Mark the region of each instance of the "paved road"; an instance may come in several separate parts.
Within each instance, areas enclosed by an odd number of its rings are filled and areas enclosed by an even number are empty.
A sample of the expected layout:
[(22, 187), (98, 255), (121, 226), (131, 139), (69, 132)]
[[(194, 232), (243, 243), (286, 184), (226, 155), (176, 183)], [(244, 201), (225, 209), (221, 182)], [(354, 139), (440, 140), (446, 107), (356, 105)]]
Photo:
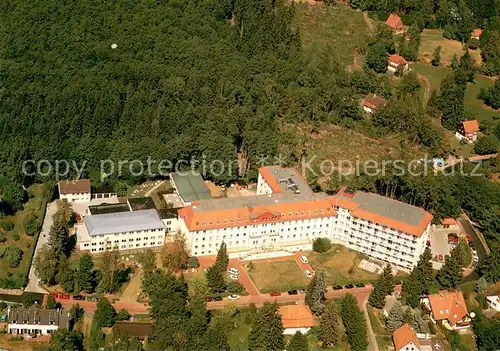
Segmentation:
[[(56, 202), (52, 202), (47, 204), (47, 206), (41, 232), (39, 236), (36, 244), (35, 251), (33, 258), (33, 262), (41, 247), (48, 243), (48, 236), (51, 227), (53, 223), (53, 216), (56, 212), (57, 208)], [(32, 264), (30, 268), (28, 279), (28, 283), (25, 289), (26, 292), (47, 293), (47, 292), (44, 288), (40, 286), (39, 280), (35, 273), (34, 265)]]

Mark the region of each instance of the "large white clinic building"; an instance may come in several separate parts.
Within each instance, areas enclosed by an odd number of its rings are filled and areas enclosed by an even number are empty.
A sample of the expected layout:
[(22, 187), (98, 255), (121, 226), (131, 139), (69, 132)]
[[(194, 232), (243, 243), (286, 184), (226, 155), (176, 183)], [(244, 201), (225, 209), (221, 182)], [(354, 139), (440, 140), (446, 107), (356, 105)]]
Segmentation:
[(335, 243), (341, 244), (404, 270), (409, 270), (415, 265), (424, 249), (428, 236), (432, 215), (420, 208), (378, 195), (342, 188), (336, 195), (330, 196), (324, 193), (314, 193), (303, 179), (296, 169), (277, 166), (269, 166), (259, 168), (257, 195), (232, 198), (208, 199), (200, 199), (179, 210), (179, 228), (186, 236), (189, 249), (194, 256), (215, 255), (221, 243), (226, 242), (230, 257), (242, 257), (259, 252), (285, 250), (287, 251), (310, 250), (314, 239), (320, 237), (328, 237)]

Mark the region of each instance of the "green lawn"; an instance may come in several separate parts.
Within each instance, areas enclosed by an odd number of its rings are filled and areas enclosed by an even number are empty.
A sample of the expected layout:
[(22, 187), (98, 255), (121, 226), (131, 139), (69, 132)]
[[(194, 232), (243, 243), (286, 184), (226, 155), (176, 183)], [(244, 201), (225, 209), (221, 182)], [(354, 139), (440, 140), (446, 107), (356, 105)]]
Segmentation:
[(309, 283), (309, 281), (295, 260), (291, 259), (291, 260), (271, 262), (263, 261), (257, 261), (253, 263), (254, 268), (248, 271), (251, 278), (258, 289), (263, 293), (267, 293), (275, 291), (281, 292), (290, 290), (291, 289), (301, 289), (307, 287)]
[(360, 255), (356, 252), (339, 245), (335, 245), (328, 252), (321, 254), (312, 251), (307, 253), (306, 254), (313, 269), (317, 272), (324, 270), (326, 275), (328, 285), (342, 285), (350, 283), (365, 282), (369, 282), (377, 278), (377, 275), (363, 270), (357, 267), (360, 261)]
[[(500, 119), (500, 112), (485, 108), (481, 100), (477, 99), (477, 96), (482, 88), (489, 88), (494, 84), (494, 80), (484, 76), (476, 75), (474, 83), (468, 83), (465, 99), (465, 108), (471, 111), (474, 117), (481, 122), (492, 123), (496, 120)], [(431, 92), (435, 90), (439, 90), (440, 82), (444, 77), (452, 72), (451, 68), (443, 67), (435, 67), (429, 64), (415, 63), (410, 66), (414, 71), (429, 78), (431, 88)]]
[(339, 3), (332, 6), (312, 6), (302, 3), (296, 5), (297, 20), (300, 31), (300, 38), (306, 52), (320, 59), (334, 60), (345, 65), (349, 65), (353, 63), (354, 48), (358, 47), (363, 50), (369, 37), (370, 32), (368, 27), (363, 18), (362, 12), (352, 10), (348, 6)]
[[(35, 236), (29, 236), (24, 233), (24, 221), (27, 216), (32, 213), (36, 214), (40, 225), (43, 221), (43, 217), (45, 202), (43, 199), (44, 185), (40, 184), (36, 184), (28, 189), (29, 200), (24, 206), (24, 210), (16, 212), (14, 215), (2, 217), (1, 221), (11, 221), (14, 225), (14, 229), (7, 231), (1, 228), (0, 230), (4, 235), (7, 240), (0, 244), (0, 250), (10, 245), (20, 248), (23, 252), (22, 259), (17, 268), (11, 268), (6, 260), (0, 260), (0, 279), (6, 279), (11, 273), (23, 274), (28, 272), (31, 258), (30, 254), (35, 244)], [(19, 240), (15, 240), (16, 233), (19, 237)]]

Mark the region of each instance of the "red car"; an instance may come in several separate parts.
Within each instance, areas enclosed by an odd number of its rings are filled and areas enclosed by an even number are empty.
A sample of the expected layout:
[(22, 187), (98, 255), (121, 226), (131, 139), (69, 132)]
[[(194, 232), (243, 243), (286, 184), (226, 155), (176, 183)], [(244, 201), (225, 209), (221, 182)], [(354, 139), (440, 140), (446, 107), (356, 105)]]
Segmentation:
[(441, 254), (439, 254), (439, 258), (438, 256), (439, 261), (443, 261), (443, 255)]
[(70, 295), (68, 294), (60, 294), (59, 297), (61, 299), (70, 299)]
[(272, 292), (271, 291), (270, 296), (280, 296), (281, 294), (281, 292)]
[(58, 298), (58, 294), (55, 292), (53, 292), (52, 295), (54, 299)]

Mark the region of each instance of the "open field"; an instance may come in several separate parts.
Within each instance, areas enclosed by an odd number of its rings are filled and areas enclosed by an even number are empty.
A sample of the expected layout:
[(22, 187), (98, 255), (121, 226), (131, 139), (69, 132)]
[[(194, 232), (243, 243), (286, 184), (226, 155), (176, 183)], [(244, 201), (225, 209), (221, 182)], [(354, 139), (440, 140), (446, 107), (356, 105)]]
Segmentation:
[(300, 28), (300, 38), (306, 52), (322, 53), (327, 54), (320, 59), (328, 58), (344, 64), (349, 65), (353, 62), (354, 50), (357, 47), (363, 49), (366, 45), (367, 40), (370, 32), (368, 26), (363, 18), (363, 13), (360, 11), (354, 11), (344, 4), (339, 3), (334, 5), (328, 6), (321, 5), (315, 6), (309, 6), (306, 4), (297, 4), (296, 9), (298, 25)]
[(364, 282), (371, 281), (377, 278), (376, 274), (365, 271), (357, 267), (360, 260), (359, 254), (356, 252), (339, 245), (335, 245), (328, 252), (321, 254), (312, 251), (306, 253), (310, 264), (317, 273), (324, 268), (328, 285), (343, 285), (351, 283)]
[[(482, 88), (489, 88), (494, 84), (494, 80), (493, 80), (481, 75), (475, 75), (475, 83), (468, 83), (465, 98), (465, 108), (471, 111), (475, 117), (481, 122), (491, 123), (491, 121), (500, 118), (500, 112), (491, 110), (483, 104), (481, 100), (477, 99), (477, 96)], [(434, 67), (428, 64), (419, 63), (411, 64), (411, 68), (418, 73), (427, 77), (431, 85), (431, 91), (438, 90), (442, 79), (452, 72), (451, 68), (441, 67)]]
[(281, 292), (293, 289), (301, 289), (307, 287), (309, 281), (294, 259), (291, 260), (270, 262), (264, 261), (257, 261), (253, 262), (254, 267), (252, 270), (248, 270), (248, 274), (261, 293), (267, 293), (275, 291)]
[[(441, 46), (441, 65), (450, 67), (453, 56), (456, 55), (458, 59), (463, 55), (465, 51), (461, 42), (454, 40), (450, 40), (443, 37), (443, 30), (439, 29), (424, 29), (421, 34), (421, 44), (419, 50), (418, 61), (430, 64), (435, 50), (439, 46)], [(478, 66), (482, 63), (479, 50), (469, 50), (469, 52)]]
[[(11, 230), (5, 230), (1, 227), (0, 230), (7, 240), (0, 244), (0, 250), (1, 250), (10, 245), (20, 248), (23, 252), (22, 258), (17, 268), (11, 268), (5, 259), (0, 259), (0, 279), (5, 279), (8, 275), (13, 273), (22, 274), (27, 273), (30, 263), (31, 256), (30, 255), (31, 250), (34, 248), (36, 235), (34, 236), (29, 236), (24, 233), (24, 221), (32, 212), (37, 216), (39, 223), (41, 223), (44, 210), (45, 202), (43, 198), (44, 185), (40, 184), (35, 184), (27, 190), (30, 198), (24, 206), (24, 210), (16, 212), (14, 215), (3, 217), (1, 221), (4, 222), (12, 222), (15, 227)], [(16, 235), (18, 236), (18, 240), (16, 240)]]

